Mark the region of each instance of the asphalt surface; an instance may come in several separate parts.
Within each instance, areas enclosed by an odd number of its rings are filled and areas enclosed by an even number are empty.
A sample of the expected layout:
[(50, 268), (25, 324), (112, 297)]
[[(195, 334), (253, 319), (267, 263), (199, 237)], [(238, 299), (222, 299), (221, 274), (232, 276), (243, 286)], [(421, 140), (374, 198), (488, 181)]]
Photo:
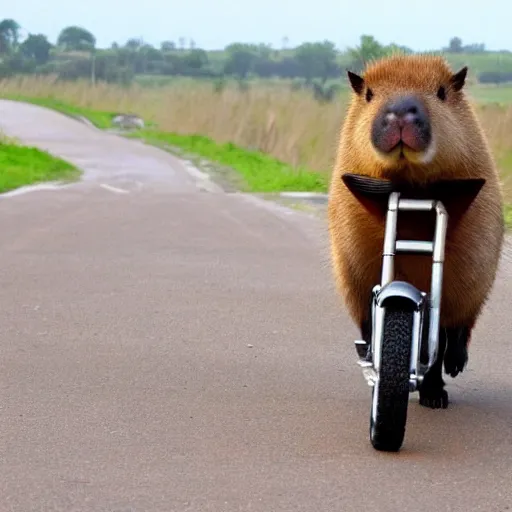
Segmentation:
[(0, 101), (0, 129), (76, 162), (87, 170), (82, 182), (64, 188), (0, 196), (0, 392), (0, 511), (40, 512), (200, 512), (246, 512), (421, 511), (504, 511), (512, 508), (512, 416), (510, 287), (512, 265), (507, 247), (493, 295), (479, 324), (471, 346), (469, 368), (454, 380), (447, 378), (451, 404), (447, 410), (423, 410), (412, 396), (404, 448), (398, 455), (375, 452), (367, 439), (371, 394), (356, 364), (353, 340), (357, 333), (338, 302), (331, 279), (325, 221), (318, 217), (279, 207), (250, 196), (220, 192), (167, 153), (94, 129), (62, 115), (31, 106)]

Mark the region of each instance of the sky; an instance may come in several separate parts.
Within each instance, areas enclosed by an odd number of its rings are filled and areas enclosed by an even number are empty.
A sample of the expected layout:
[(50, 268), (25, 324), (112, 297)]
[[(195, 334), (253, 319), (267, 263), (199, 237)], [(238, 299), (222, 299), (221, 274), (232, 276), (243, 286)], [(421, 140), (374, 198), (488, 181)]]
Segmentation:
[(79, 2), (64, 0), (15, 0), (1, 10), (0, 18), (13, 18), (21, 24), (25, 33), (44, 33), (54, 43), (62, 28), (71, 24), (83, 26), (96, 35), (98, 47), (108, 47), (113, 42), (123, 43), (134, 36), (158, 47), (163, 39), (177, 42), (180, 37), (194, 40), (196, 46), (208, 49), (219, 49), (234, 41), (271, 44), (275, 48), (282, 48), (284, 36), (289, 39), (288, 46), (295, 46), (305, 41), (331, 40), (340, 49), (357, 45), (362, 34), (370, 34), (383, 44), (395, 43), (407, 46), (417, 51), (426, 51), (447, 46), (451, 37), (459, 36), (464, 44), (484, 43), (489, 50), (512, 49), (510, 26), (512, 3), (506, 0), (366, 0), (210, 0), (90, 0)]

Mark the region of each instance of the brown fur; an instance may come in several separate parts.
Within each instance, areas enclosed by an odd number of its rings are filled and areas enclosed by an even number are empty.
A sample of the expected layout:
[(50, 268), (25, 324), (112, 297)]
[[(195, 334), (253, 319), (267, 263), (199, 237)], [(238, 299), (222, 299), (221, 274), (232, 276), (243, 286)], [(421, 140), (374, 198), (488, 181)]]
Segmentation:
[[(343, 173), (356, 173), (376, 177), (399, 178), (408, 182), (424, 184), (441, 178), (485, 178), (486, 182), (470, 208), (458, 223), (448, 221), (443, 293), (441, 308), (441, 327), (466, 325), (471, 329), (480, 313), (494, 282), (504, 234), (502, 199), (499, 176), (485, 138), (477, 119), (465, 95), (464, 89), (457, 91), (450, 86), (450, 80), (454, 73), (440, 56), (394, 56), (376, 62), (369, 66), (363, 76), (366, 85), (374, 95), (368, 103), (364, 91), (359, 95), (354, 93), (342, 128), (337, 157), (330, 187), (328, 213), (332, 261), (338, 289), (353, 320), (359, 325), (367, 317), (370, 293), (374, 285), (380, 282), (385, 217), (371, 216), (346, 187), (341, 178)], [(392, 161), (377, 154), (371, 143), (371, 124), (381, 104), (397, 92), (416, 92), (425, 103), (430, 117), (436, 148), (435, 157), (428, 163), (422, 163), (418, 157), (411, 157), (413, 161), (403, 162)], [(431, 271), (431, 256), (400, 255), (395, 258), (395, 275), (397, 279), (407, 280), (424, 291), (429, 291)], [(428, 235), (427, 228), (411, 214), (399, 212), (399, 219), (403, 220), (399, 238), (412, 238)], [(440, 86), (446, 87), (446, 101), (441, 101), (436, 95)]]

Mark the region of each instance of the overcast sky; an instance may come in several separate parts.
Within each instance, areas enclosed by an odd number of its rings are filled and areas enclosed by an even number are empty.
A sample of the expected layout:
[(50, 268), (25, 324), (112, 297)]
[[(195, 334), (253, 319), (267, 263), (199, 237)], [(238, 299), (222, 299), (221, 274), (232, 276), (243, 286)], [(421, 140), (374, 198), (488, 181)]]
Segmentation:
[(288, 37), (290, 45), (297, 45), (304, 41), (330, 39), (341, 49), (356, 44), (362, 33), (374, 35), (380, 42), (402, 44), (417, 50), (437, 49), (446, 45), (452, 36), (457, 35), (466, 43), (485, 43), (489, 49), (512, 49), (511, 25), (512, 3), (506, 0), (384, 0), (187, 0), (89, 0), (75, 2), (67, 0), (10, 0), (8, 9), (2, 8), (0, 16), (17, 19), (25, 31), (46, 34), (54, 42), (60, 30), (69, 24), (79, 24), (95, 34), (99, 46), (109, 46), (114, 41), (124, 43), (129, 37), (141, 37), (150, 44), (158, 45), (163, 40), (177, 41), (179, 37), (192, 38), (197, 46), (209, 49), (220, 48), (233, 41), (270, 43), (276, 48), (281, 48), (284, 35)]

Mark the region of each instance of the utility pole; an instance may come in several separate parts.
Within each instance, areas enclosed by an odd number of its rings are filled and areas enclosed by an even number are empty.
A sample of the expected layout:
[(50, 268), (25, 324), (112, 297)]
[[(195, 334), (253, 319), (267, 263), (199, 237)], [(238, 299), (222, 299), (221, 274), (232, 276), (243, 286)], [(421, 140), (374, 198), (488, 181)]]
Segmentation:
[(93, 47), (91, 50), (91, 82), (94, 87), (96, 80), (95, 60), (96, 62), (96, 49)]

